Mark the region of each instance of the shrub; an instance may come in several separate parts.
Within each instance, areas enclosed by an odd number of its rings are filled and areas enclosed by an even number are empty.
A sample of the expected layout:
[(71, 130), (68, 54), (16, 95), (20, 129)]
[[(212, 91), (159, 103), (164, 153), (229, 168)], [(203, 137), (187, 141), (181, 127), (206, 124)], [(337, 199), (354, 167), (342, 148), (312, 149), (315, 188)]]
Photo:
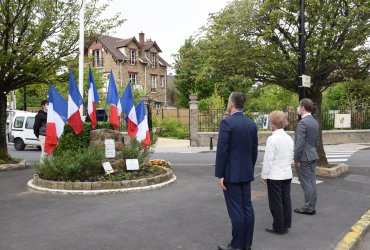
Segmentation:
[(153, 152), (150, 147), (148, 148), (144, 148), (141, 143), (134, 139), (131, 139), (129, 144), (125, 144), (122, 150), (124, 159), (138, 159), (139, 163), (139, 165), (141, 165), (149, 160), (149, 157)]
[(94, 146), (96, 147), (90, 147), (77, 150), (69, 149), (70, 150), (61, 151), (57, 154), (45, 159), (43, 164), (36, 164), (35, 168), (37, 172), (42, 178), (50, 180), (61, 181), (74, 181), (78, 180), (83, 181), (87, 181), (93, 179), (97, 176), (105, 173), (101, 164), (104, 158), (104, 149), (100, 147)]
[(180, 120), (175, 118), (167, 117), (162, 120), (160, 124), (161, 130), (160, 135), (164, 137), (172, 137), (180, 139), (184, 139), (189, 137), (188, 127), (181, 124)]
[(79, 151), (88, 147), (90, 142), (90, 133), (92, 129), (90, 124), (84, 124), (84, 128), (80, 134), (76, 135), (68, 124), (66, 124), (64, 128), (64, 131), (62, 135), (58, 140), (58, 144), (53, 154), (55, 156), (59, 155), (66, 151), (75, 151), (75, 152)]

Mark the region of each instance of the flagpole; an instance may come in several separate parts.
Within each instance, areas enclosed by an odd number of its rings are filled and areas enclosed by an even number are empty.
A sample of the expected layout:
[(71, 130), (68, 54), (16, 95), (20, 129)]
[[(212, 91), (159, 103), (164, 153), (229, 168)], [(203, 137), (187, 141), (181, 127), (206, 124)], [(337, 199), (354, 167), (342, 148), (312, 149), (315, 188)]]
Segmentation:
[[(79, 90), (82, 98), (83, 100), (83, 78), (84, 50), (84, 0), (81, 0), (79, 20), (79, 32), (80, 30), (79, 37)], [(83, 115), (83, 104), (80, 108), (80, 112), (81, 118)]]

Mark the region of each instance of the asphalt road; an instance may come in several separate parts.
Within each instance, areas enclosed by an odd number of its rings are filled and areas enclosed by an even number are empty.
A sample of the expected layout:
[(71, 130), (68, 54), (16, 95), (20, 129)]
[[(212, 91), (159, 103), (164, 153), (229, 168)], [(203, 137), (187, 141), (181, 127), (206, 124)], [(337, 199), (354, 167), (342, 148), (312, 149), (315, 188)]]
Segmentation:
[[(197, 154), (155, 154), (152, 158), (163, 158), (172, 162), (174, 172), (178, 178), (175, 183), (162, 189), (143, 192), (92, 196), (43, 194), (28, 191), (26, 183), (33, 176), (34, 168), (18, 171), (0, 172), (0, 249), (52, 250), (57, 249), (148, 249), (159, 250), (188, 249), (200, 250), (217, 249), (217, 245), (229, 243), (231, 230), (223, 196), (214, 176), (214, 163), (215, 153), (199, 153)], [(255, 171), (257, 178), (252, 185), (254, 206), (256, 218), (253, 249), (308, 249), (322, 250), (333, 249), (350, 228), (370, 206), (370, 185), (365, 181), (370, 180), (369, 150), (355, 152), (348, 161), (357, 163), (350, 168), (350, 173), (335, 179), (320, 178), (324, 182), (318, 185), (319, 194), (317, 212), (316, 216), (308, 216), (293, 214), (293, 224), (289, 234), (282, 236), (270, 235), (264, 231), (264, 227), (271, 223), (271, 217), (268, 207), (266, 188), (258, 182), (261, 169), (258, 163)], [(300, 185), (292, 184), (292, 195), (293, 209), (303, 204), (303, 195)], [(10, 153), (37, 161), (40, 151), (14, 152), (10, 149)], [(259, 163), (263, 154), (259, 153)]]

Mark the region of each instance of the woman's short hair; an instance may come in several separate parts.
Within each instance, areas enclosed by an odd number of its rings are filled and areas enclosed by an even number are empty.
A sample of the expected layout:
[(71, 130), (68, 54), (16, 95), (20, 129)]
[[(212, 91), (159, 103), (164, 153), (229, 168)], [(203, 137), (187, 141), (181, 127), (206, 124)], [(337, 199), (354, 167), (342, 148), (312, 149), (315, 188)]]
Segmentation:
[(287, 126), (288, 125), (287, 116), (284, 112), (280, 111), (274, 111), (269, 114), (269, 120), (272, 126), (273, 125), (275, 128), (280, 129), (281, 129)]

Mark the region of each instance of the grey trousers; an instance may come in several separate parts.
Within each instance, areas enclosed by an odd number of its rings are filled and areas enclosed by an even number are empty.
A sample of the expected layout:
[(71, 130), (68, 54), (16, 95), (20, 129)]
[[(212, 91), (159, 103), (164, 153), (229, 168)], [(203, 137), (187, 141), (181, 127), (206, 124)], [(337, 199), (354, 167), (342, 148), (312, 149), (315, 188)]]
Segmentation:
[(309, 211), (315, 210), (317, 199), (316, 177), (316, 161), (309, 161), (305, 162), (300, 162), (300, 167), (296, 168), (297, 174), (303, 190), (304, 194), (305, 203), (303, 209)]

